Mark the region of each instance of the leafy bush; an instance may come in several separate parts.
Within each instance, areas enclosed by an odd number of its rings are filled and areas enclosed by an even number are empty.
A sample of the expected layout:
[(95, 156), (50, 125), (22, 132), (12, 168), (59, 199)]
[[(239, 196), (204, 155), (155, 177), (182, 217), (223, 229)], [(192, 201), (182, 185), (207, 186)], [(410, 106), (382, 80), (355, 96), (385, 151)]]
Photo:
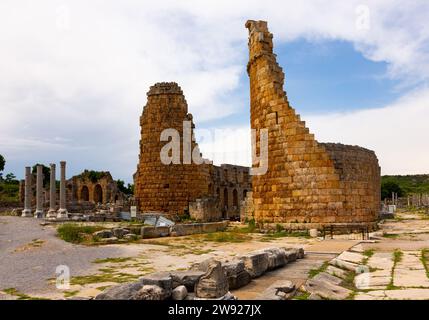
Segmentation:
[(98, 225), (92, 226), (84, 225), (73, 223), (67, 223), (60, 225), (57, 229), (58, 236), (62, 239), (67, 242), (76, 243), (82, 243), (85, 239), (85, 235), (91, 235), (95, 232), (104, 229), (102, 226), (96, 226)]

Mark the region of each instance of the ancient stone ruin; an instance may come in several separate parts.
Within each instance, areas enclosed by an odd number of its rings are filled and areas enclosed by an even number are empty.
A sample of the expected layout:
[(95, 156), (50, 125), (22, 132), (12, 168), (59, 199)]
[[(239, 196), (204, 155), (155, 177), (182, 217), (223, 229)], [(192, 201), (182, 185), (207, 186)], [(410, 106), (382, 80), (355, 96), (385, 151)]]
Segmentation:
[[(193, 137), (193, 117), (188, 111), (187, 103), (180, 87), (175, 83), (158, 83), (151, 87), (147, 95), (148, 99), (140, 120), (141, 130), (140, 153), (137, 171), (134, 176), (135, 184), (135, 195), (140, 212), (158, 211), (174, 216), (189, 214), (197, 220), (208, 221), (214, 221), (235, 216), (239, 216), (240, 204), (251, 187), (249, 172), (249, 168), (230, 165), (215, 166), (210, 162), (206, 161), (200, 165), (184, 156), (183, 148), (189, 143), (188, 147), (200, 156), (198, 146)], [(162, 164), (160, 153), (167, 142), (160, 140), (162, 132), (166, 129), (176, 129), (180, 136), (180, 163)], [(184, 120), (188, 125), (184, 126)]]
[(375, 152), (356, 146), (317, 142), (305, 124), (289, 103), (284, 88), (284, 73), (276, 61), (276, 56), (273, 52), (273, 36), (268, 30), (266, 21), (249, 21), (245, 24), (249, 31), (249, 62), (247, 68), (250, 80), (251, 118), (251, 128), (257, 130), (256, 149), (258, 155), (260, 148), (260, 130), (268, 128), (268, 169), (267, 174), (252, 176), (254, 216), (257, 223), (268, 225), (282, 224), (307, 229), (319, 227), (324, 224), (345, 223), (360, 223), (371, 224), (377, 220), (380, 203), (380, 169)]

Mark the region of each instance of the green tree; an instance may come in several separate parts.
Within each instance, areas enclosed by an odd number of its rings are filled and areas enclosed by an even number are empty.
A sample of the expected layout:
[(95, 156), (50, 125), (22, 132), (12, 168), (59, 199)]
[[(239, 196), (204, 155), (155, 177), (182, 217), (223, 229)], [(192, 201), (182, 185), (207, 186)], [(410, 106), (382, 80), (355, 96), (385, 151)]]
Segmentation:
[(6, 162), (3, 156), (0, 154), (0, 172), (4, 170), (5, 164)]
[(37, 173), (37, 166), (40, 165), (42, 166), (43, 184), (44, 187), (46, 187), (49, 185), (50, 179), (50, 168), (42, 164), (37, 164), (32, 167), (32, 172), (33, 174)]
[(2, 172), (4, 169), (6, 161), (5, 161), (4, 157), (0, 154), (0, 179), (2, 179)]
[(401, 197), (405, 195), (405, 193), (399, 185), (398, 183), (391, 181), (386, 181), (388, 182), (383, 182), (381, 186), (381, 196), (383, 200), (387, 198), (391, 198), (392, 194), (392, 192), (397, 193), (398, 197)]
[(5, 182), (8, 183), (13, 183), (17, 182), (16, 177), (13, 173), (8, 173), (5, 177)]
[(129, 184), (126, 186), (125, 187), (125, 182), (122, 180), (118, 179), (116, 182), (119, 190), (120, 191), (127, 195), (132, 195), (134, 192), (134, 185)]

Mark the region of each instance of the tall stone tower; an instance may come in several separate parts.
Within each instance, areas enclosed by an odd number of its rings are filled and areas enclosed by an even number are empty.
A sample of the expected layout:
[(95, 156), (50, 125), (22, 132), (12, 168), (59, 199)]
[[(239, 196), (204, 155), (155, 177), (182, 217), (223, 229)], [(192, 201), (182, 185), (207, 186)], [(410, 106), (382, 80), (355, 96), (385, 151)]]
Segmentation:
[[(209, 168), (207, 164), (196, 165), (192, 160), (190, 164), (183, 157), (184, 139), (191, 138), (184, 134), (183, 120), (191, 123), (190, 133), (193, 137), (193, 128), (192, 115), (188, 113), (187, 103), (180, 87), (175, 83), (158, 83), (151, 87), (147, 95), (148, 99), (140, 120), (141, 130), (140, 151), (139, 162), (135, 178), (135, 196), (138, 202), (138, 207), (141, 212), (153, 211), (162, 212), (173, 215), (182, 215), (188, 207), (189, 202), (208, 193)], [(176, 129), (180, 135), (180, 164), (172, 164), (167, 165), (162, 163), (160, 154), (162, 149), (168, 142), (161, 140), (161, 133), (166, 129)], [(191, 141), (192, 151), (198, 145)]]
[(273, 52), (273, 37), (264, 21), (249, 21), (245, 24), (249, 31), (249, 62), (247, 68), (250, 79), (251, 128), (257, 130), (257, 139), (256, 150), (258, 155), (260, 150), (260, 129), (268, 129), (268, 170), (266, 174), (253, 176), (253, 197), (256, 223), (270, 225), (282, 224), (292, 228), (317, 228), (324, 224), (345, 223), (364, 223), (369, 224), (376, 221), (380, 202), (380, 169), (374, 152), (359, 147), (336, 144), (322, 144), (317, 142), (300, 117), (290, 105), (283, 87), (284, 83), (284, 73), (276, 60), (276, 56)]

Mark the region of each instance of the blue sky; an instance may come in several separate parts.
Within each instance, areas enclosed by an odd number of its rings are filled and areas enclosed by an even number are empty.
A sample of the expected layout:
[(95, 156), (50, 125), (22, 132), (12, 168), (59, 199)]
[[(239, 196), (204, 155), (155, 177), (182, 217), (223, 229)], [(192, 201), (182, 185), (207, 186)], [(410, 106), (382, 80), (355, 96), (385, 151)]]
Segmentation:
[[(282, 67), (285, 74), (285, 88), (289, 101), (299, 114), (303, 115), (314, 114), (323, 114), (335, 112), (347, 112), (371, 108), (380, 108), (393, 102), (410, 89), (401, 87), (399, 79), (392, 79), (387, 76), (387, 62), (377, 62), (366, 59), (361, 52), (357, 51), (352, 43), (345, 41), (321, 41), (311, 42), (305, 39), (299, 39), (294, 41), (283, 43), (275, 47), (278, 62)], [(249, 81), (244, 64), (240, 74), (239, 84), (235, 90), (234, 94), (240, 97), (240, 107), (235, 114), (220, 119), (199, 123), (200, 128), (222, 126), (247, 125), (250, 120)]]
[[(1, 0), (0, 7), (0, 150), (7, 160), (5, 172), (12, 172), (21, 178), (26, 165), (67, 161), (69, 177), (87, 169), (110, 171), (114, 177), (130, 182), (137, 166), (140, 134), (139, 120), (150, 85), (162, 81), (175, 81), (182, 87), (198, 129), (229, 129), (238, 131), (215, 142), (201, 142), (201, 149), (204, 155), (223, 153), (222, 162), (248, 164), (245, 158), (237, 159), (233, 153), (249, 155), (249, 90), (246, 66), (248, 58), (246, 19), (266, 20), (274, 38), (275, 51), (286, 75), (285, 86), (289, 100), (319, 141), (344, 143), (364, 146), (376, 152), (384, 174), (428, 173), (429, 151), (426, 132), (429, 113), (429, 3), (425, 0), (410, 0), (405, 7), (400, 0), (372, 1), (366, 4), (358, 0), (309, 0), (300, 2), (267, 0), (208, 0), (204, 1), (144, 0), (95, 0), (90, 3), (82, 0), (46, 0), (42, 2)], [(213, 151), (216, 144), (221, 150)]]

